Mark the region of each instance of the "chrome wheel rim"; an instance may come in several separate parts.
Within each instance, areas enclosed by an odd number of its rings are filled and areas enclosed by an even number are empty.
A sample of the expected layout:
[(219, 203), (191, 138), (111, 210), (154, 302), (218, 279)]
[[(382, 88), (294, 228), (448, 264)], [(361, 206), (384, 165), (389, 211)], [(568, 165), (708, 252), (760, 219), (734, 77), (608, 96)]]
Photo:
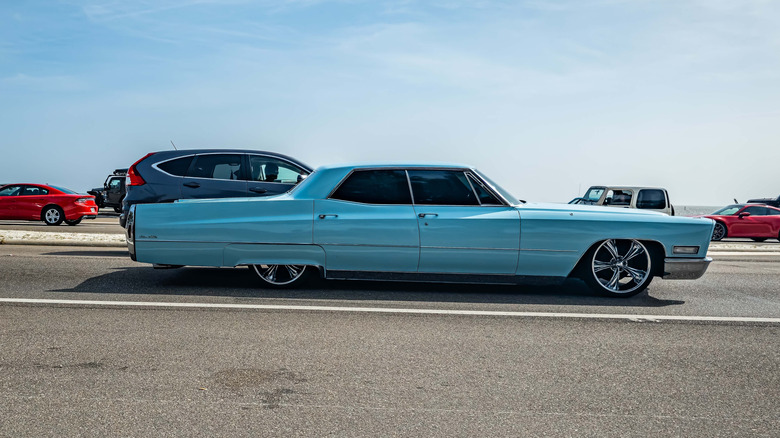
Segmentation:
[(726, 233), (725, 227), (720, 223), (716, 223), (713, 231), (712, 240), (717, 240), (715, 241), (721, 240), (725, 235), (725, 231)]
[(592, 259), (591, 268), (592, 274), (597, 281), (607, 290), (614, 293), (629, 293), (641, 287), (649, 277), (651, 262), (649, 253), (644, 245), (636, 240), (619, 240), (611, 239), (603, 242), (595, 251)]
[(306, 266), (304, 265), (252, 265), (257, 275), (267, 282), (271, 284), (280, 286), (289, 284), (299, 279), (304, 273)]
[(45, 212), (45, 220), (49, 223), (56, 223), (60, 218), (60, 214), (58, 210), (53, 208), (49, 209)]

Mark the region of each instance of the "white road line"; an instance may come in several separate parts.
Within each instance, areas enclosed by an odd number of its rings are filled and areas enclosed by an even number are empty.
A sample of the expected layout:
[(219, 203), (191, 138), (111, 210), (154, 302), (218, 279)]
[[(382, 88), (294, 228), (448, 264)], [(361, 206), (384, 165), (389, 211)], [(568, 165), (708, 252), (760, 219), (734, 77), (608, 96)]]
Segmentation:
[(110, 307), (134, 307), (208, 309), (294, 310), (305, 311), (372, 313), (405, 314), (489, 316), (566, 318), (579, 319), (605, 319), (655, 322), (666, 321), (733, 322), (780, 323), (780, 318), (743, 317), (695, 316), (614, 314), (539, 312), (495, 311), (465, 310), (427, 309), (397, 308), (364, 307), (313, 306), (299, 305), (230, 304), (226, 303), (184, 303), (162, 302), (106, 301), (78, 300), (45, 299), (0, 298), (0, 303), (67, 305)]

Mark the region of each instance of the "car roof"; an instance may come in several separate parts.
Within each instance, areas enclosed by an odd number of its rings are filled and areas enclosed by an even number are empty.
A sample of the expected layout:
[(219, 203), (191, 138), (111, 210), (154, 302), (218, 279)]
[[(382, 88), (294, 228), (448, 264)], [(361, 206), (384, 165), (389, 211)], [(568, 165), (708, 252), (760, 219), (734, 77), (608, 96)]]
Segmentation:
[(617, 190), (637, 190), (648, 189), (663, 190), (667, 190), (661, 187), (645, 186), (637, 186), (615, 185), (596, 185), (589, 188), (594, 188), (606, 189)]
[(366, 162), (348, 163), (325, 165), (319, 167), (318, 169), (325, 170), (356, 169), (383, 168), (402, 168), (406, 169), (411, 168), (458, 169), (473, 169), (473, 166), (456, 163), (430, 162), (397, 162), (390, 161), (386, 162)]

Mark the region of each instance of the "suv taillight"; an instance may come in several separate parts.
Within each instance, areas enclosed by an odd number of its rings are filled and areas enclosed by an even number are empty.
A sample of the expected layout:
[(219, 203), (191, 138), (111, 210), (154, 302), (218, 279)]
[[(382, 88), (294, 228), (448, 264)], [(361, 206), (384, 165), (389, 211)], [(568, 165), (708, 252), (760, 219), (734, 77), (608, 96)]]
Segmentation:
[(136, 168), (137, 165), (142, 161), (155, 153), (149, 153), (137, 161), (128, 169), (126, 177), (126, 186), (138, 186), (143, 185), (147, 182), (141, 177)]

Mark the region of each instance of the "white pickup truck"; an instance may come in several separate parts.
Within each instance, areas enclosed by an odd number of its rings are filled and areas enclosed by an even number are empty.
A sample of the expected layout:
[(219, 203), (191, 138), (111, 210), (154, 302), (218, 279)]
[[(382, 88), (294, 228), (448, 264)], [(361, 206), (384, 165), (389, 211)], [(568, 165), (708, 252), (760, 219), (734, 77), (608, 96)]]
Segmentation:
[(620, 186), (591, 186), (583, 196), (573, 199), (569, 204), (599, 205), (622, 208), (634, 208), (655, 211), (674, 216), (674, 208), (671, 204), (667, 190), (662, 188), (646, 187)]

